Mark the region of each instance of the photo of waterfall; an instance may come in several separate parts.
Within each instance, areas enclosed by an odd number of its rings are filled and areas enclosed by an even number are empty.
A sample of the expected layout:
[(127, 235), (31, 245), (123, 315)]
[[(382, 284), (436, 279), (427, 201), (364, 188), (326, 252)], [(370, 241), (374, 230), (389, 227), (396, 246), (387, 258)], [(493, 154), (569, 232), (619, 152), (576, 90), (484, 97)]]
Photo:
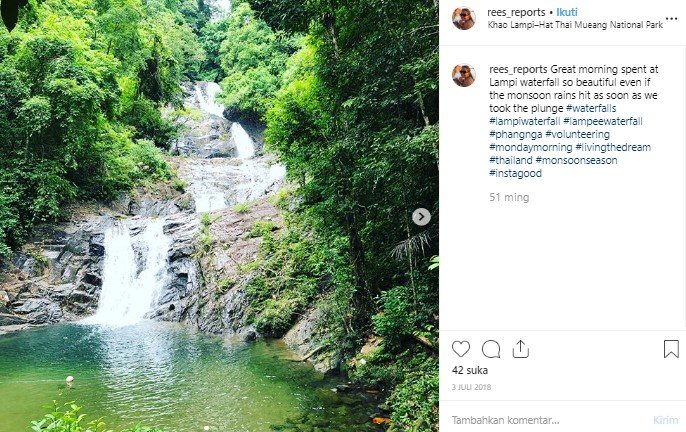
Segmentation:
[[(0, 398), (0, 432), (191, 432), (210, 431), (437, 432), (438, 423), (438, 207), (438, 2), (315, 2), (283, 0), (111, 1), (44, 0), (33, 2), (1, 0), (4, 22), (0, 27)], [(428, 216), (421, 227), (412, 221), (416, 208)]]

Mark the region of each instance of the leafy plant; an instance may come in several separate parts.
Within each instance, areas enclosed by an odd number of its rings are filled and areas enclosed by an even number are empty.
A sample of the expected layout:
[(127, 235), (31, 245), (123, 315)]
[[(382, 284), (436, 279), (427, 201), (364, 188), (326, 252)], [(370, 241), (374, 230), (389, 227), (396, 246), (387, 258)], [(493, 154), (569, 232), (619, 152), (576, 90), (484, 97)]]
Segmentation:
[(393, 411), (391, 418), (394, 423), (405, 430), (413, 432), (437, 431), (438, 417), (438, 398), (439, 388), (438, 363), (434, 360), (428, 360), (415, 369), (408, 372), (404, 379), (393, 391), (389, 399), (389, 403)]
[(210, 214), (208, 213), (202, 213), (200, 217), (200, 221), (203, 228), (208, 227), (212, 224), (212, 218)]
[(31, 429), (36, 432), (43, 431), (68, 432), (93, 432), (105, 430), (105, 424), (99, 420), (85, 421), (86, 414), (80, 414), (81, 407), (77, 406), (74, 402), (70, 402), (61, 407), (53, 400), (52, 411), (44, 416), (43, 419), (31, 422)]
[[(35, 420), (31, 422), (31, 430), (35, 432), (47, 431), (54, 432), (112, 432), (101, 419), (86, 421), (86, 414), (80, 413), (82, 408), (74, 402), (69, 402), (60, 407), (55, 400), (53, 405), (49, 407), (51, 411), (39, 420)], [(121, 432), (164, 432), (160, 429), (155, 429), (142, 426), (139, 425), (131, 429), (122, 430)]]
[(244, 203), (238, 203), (234, 205), (233, 210), (239, 213), (244, 214), (250, 213), (251, 209), (251, 205), (246, 202), (242, 202)]
[(236, 282), (232, 279), (228, 278), (222, 278), (224, 279), (220, 279), (217, 283), (217, 294), (220, 296), (226, 293), (231, 287), (235, 285)]
[(252, 237), (262, 237), (274, 231), (278, 227), (272, 221), (266, 220), (256, 220), (253, 224), (248, 234)]
[(182, 193), (184, 193), (188, 185), (187, 181), (177, 177), (174, 177), (172, 181), (172, 187), (176, 190)]

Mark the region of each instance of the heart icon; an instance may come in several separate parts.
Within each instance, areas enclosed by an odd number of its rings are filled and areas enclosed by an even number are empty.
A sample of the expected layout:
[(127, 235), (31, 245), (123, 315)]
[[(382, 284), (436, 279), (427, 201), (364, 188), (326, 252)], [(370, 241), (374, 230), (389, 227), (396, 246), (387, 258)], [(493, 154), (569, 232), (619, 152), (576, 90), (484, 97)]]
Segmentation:
[(459, 357), (463, 357), (470, 349), (470, 343), (467, 341), (454, 341), (452, 344), (452, 349)]

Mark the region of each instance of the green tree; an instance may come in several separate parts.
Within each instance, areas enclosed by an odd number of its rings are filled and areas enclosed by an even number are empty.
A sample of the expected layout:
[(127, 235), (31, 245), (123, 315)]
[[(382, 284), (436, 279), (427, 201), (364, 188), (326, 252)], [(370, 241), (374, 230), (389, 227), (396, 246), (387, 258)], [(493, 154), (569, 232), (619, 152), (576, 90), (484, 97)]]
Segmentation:
[(76, 199), (112, 199), (118, 193), (144, 181), (168, 179), (171, 172), (152, 142), (162, 147), (174, 137), (175, 127), (160, 115), (160, 106), (180, 101), (180, 81), (198, 69), (205, 56), (197, 38), (180, 11), (183, 5), (123, 0), (47, 0), (31, 4), (30, 13), (24, 13), (12, 36), (0, 32), (0, 155), (0, 255), (7, 255), (11, 248), (20, 246), (35, 224), (54, 220), (59, 216), (64, 203)]
[[(306, 216), (319, 236), (332, 239), (343, 237), (354, 288), (334, 297), (338, 303), (327, 323), (344, 323), (351, 314), (350, 325), (339, 325), (337, 347), (357, 347), (368, 334), (375, 333), (385, 339), (380, 353), (372, 358), (358, 376), (381, 385), (398, 386), (395, 394), (410, 397), (414, 402), (404, 405), (400, 397), (391, 397), (395, 424), (407, 430), (427, 431), (435, 428), (436, 397), (426, 398), (426, 393), (434, 390), (437, 359), (438, 275), (428, 270), (429, 257), (438, 253), (438, 94), (437, 83), (438, 51), (437, 5), (432, 1), (403, 1), (391, 5), (381, 0), (362, 2), (337, 0), (293, 1), (277, 0), (252, 0), (258, 15), (273, 27), (289, 31), (308, 31), (306, 45), (289, 60), (277, 97), (267, 112), (266, 144), (287, 164), (289, 176), (299, 184), (299, 211)], [(430, 208), (434, 216), (429, 227), (416, 227), (411, 221), (411, 212), (418, 207)], [(407, 366), (411, 364), (424, 374), (420, 384)]]
[(221, 82), (222, 92), (220, 99), (226, 106), (231, 116), (255, 119), (261, 118), (272, 104), (274, 97), (280, 86), (280, 77), (283, 72), (289, 54), (294, 51), (296, 41), (281, 34), (274, 33), (265, 22), (258, 18), (247, 3), (236, 4), (227, 22), (225, 38), (220, 47), (220, 61), (225, 76)]

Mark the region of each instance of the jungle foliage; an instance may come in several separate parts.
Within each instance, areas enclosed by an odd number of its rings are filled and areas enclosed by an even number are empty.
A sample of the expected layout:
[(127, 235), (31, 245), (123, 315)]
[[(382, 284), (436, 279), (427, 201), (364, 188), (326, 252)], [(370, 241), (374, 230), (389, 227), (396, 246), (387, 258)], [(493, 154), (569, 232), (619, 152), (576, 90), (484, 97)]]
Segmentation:
[(248, 3), (235, 3), (231, 14), (226, 20), (224, 38), (218, 53), (223, 77), (221, 84), (223, 92), (220, 99), (226, 107), (231, 119), (261, 120), (273, 102), (281, 84), (281, 79), (288, 57), (297, 49), (299, 42), (297, 35), (288, 35), (283, 32), (275, 31), (264, 21), (258, 18)]
[(11, 248), (20, 246), (36, 223), (57, 220), (64, 204), (75, 199), (109, 200), (119, 192), (144, 182), (170, 179), (170, 170), (156, 147), (165, 147), (176, 134), (175, 126), (161, 116), (160, 107), (180, 103), (180, 82), (201, 68), (205, 55), (188, 21), (204, 15), (194, 1), (128, 0), (49, 0), (38, 2), (32, 0), (23, 10), (12, 34), (0, 29), (0, 185), (0, 255), (7, 255)]
[[(289, 178), (298, 186), (293, 204), (299, 222), (282, 236), (264, 246), (265, 261), (280, 269), (288, 269), (288, 258), (326, 256), (326, 268), (312, 270), (306, 285), (311, 292), (314, 283), (324, 280), (329, 286), (324, 296), (324, 327), (329, 346), (340, 350), (354, 377), (389, 391), (395, 429), (427, 432), (437, 427), (438, 270), (431, 257), (438, 254), (438, 3), (431, 0), (393, 2), (332, 0), (249, 0), (256, 17), (265, 21), (275, 34), (303, 35), (297, 52), (290, 56), (280, 71), (277, 95), (266, 105), (266, 144), (287, 165)], [(281, 281), (261, 278), (259, 291), (274, 306), (299, 303), (278, 303), (290, 296)], [(412, 211), (420, 206), (432, 211), (432, 224), (420, 228), (411, 222)], [(358, 349), (373, 335), (381, 337), (383, 342), (362, 359), (355, 358)], [(282, 319), (289, 314), (272, 314)], [(304, 241), (309, 249), (301, 251)]]

